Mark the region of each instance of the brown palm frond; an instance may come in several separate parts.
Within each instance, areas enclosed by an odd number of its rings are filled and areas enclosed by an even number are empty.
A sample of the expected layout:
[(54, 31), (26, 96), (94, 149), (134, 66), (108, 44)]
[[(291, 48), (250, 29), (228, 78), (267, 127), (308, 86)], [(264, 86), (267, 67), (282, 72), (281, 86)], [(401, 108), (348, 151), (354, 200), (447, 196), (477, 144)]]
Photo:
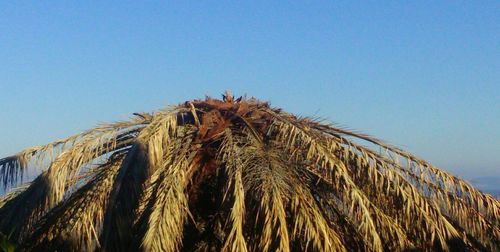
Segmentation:
[[(376, 179), (366, 179), (366, 174), (360, 174), (359, 171), (374, 174), (369, 176), (374, 176), (379, 179), (380, 191), (384, 186), (389, 194), (392, 188), (397, 192), (390, 200), (400, 197), (413, 198), (406, 203), (411, 204), (422, 202), (431, 202), (431, 209), (436, 209), (440, 210), (442, 215), (447, 216), (456, 222), (460, 228), (471, 238), (481, 240), (481, 243), (486, 244), (491, 248), (500, 243), (500, 227), (497, 222), (498, 218), (498, 201), (487, 195), (481, 195), (478, 200), (484, 199), (490, 203), (490, 211), (481, 211), (477, 208), (478, 204), (471, 204), (470, 198), (466, 201), (464, 197), (473, 197), (470, 195), (466, 196), (462, 193), (454, 193), (440, 186), (437, 186), (435, 181), (431, 181), (428, 177), (414, 173), (411, 160), (407, 162), (407, 167), (404, 166), (404, 162), (397, 162), (392, 158), (377, 153), (356, 143), (335, 135), (335, 141), (342, 143), (338, 145), (343, 153), (347, 153), (346, 158), (354, 158), (357, 160), (350, 160), (356, 163), (357, 174), (364, 178), (364, 183), (373, 183)], [(415, 218), (407, 218), (408, 221), (407, 226), (415, 226)], [(414, 235), (425, 234), (416, 229)], [(381, 197), (387, 196), (382, 194), (375, 195)], [(399, 213), (408, 213), (408, 211), (403, 211)], [(426, 161), (418, 160), (421, 163)], [(364, 160), (359, 158), (364, 156)], [(364, 167), (364, 169), (359, 169), (359, 167)], [(453, 179), (461, 180), (455, 177)], [(467, 184), (467, 182), (463, 181), (461, 182)], [(423, 208), (427, 208), (424, 204)], [(411, 154), (404, 154), (408, 156)]]
[(111, 191), (114, 179), (123, 160), (123, 153), (121, 157), (117, 157), (102, 165), (97, 173), (92, 179), (64, 202), (50, 211), (44, 218), (37, 223), (38, 227), (28, 241), (23, 244), (23, 248), (30, 250), (55, 250), (63, 248), (70, 251), (83, 250), (88, 251), (102, 247), (98, 240), (99, 235), (98, 231), (103, 224), (105, 209), (106, 209), (108, 196)]
[(247, 160), (243, 180), (247, 181), (245, 191), (255, 190), (254, 197), (259, 198), (260, 202), (256, 216), (256, 221), (262, 230), (258, 247), (253, 247), (254, 250), (269, 251), (277, 250), (278, 251), (290, 251), (290, 231), (287, 225), (286, 210), (287, 206), (290, 202), (293, 191), (292, 185), (286, 181), (285, 176), (288, 171), (281, 164), (271, 157), (273, 154), (262, 148), (253, 148), (247, 147), (245, 151), (250, 151), (254, 153), (255, 157), (248, 161)]
[(245, 165), (240, 157), (241, 153), (241, 149), (240, 148), (233, 138), (231, 131), (232, 130), (226, 129), (224, 141), (221, 148), (222, 161), (225, 165), (229, 177), (228, 188), (233, 187), (232, 191), (233, 203), (231, 210), (231, 228), (224, 244), (222, 251), (240, 251), (244, 252), (248, 251), (247, 244), (245, 240), (244, 230), (245, 210), (245, 193), (242, 176), (244, 165)]
[(5, 195), (0, 196), (0, 208), (4, 206), (6, 203), (15, 198), (20, 194), (26, 190), (29, 186), (30, 184), (28, 183), (13, 189), (7, 193), (3, 194)]
[(138, 130), (150, 121), (151, 115), (142, 113), (144, 114), (138, 114), (129, 121), (123, 121), (106, 124), (102, 124), (94, 128), (81, 133), (40, 146), (34, 146), (26, 149), (11, 157), (0, 159), (0, 178), (1, 179), (5, 188), (8, 184), (16, 183), (18, 178), (24, 174), (30, 163), (38, 170), (45, 170), (44, 166), (48, 163), (52, 162), (54, 158), (60, 154), (65, 150), (76, 144), (89, 138), (100, 139), (99, 133), (100, 134), (111, 131), (116, 131), (122, 133), (117, 136), (117, 138), (122, 138), (127, 136)]
[[(463, 200), (468, 205), (489, 218), (496, 219), (500, 218), (500, 203), (490, 195), (484, 194), (472, 186), (467, 182), (450, 174), (443, 170), (439, 169), (426, 161), (415, 156), (410, 153), (388, 144), (378, 139), (362, 133), (358, 133), (343, 129), (336, 128), (331, 125), (325, 124), (321, 125), (310, 120), (305, 120), (308, 125), (326, 134), (330, 134), (334, 136), (344, 135), (354, 137), (374, 144), (384, 149), (381, 156), (391, 159), (398, 164), (399, 168), (405, 169), (426, 183), (432, 184), (442, 192), (448, 193)], [(398, 162), (407, 163), (406, 168)], [(446, 200), (445, 196), (442, 200)]]
[[(13, 234), (21, 240), (26, 233), (31, 231), (35, 222), (52, 208), (60, 202), (71, 187), (75, 177), (84, 165), (91, 165), (91, 161), (101, 156), (126, 147), (130, 144), (130, 136), (122, 137), (119, 132), (120, 128), (116, 129), (110, 127), (107, 131), (99, 129), (99, 134), (93, 137), (74, 144), (71, 148), (61, 153), (51, 164), (49, 169), (41, 174), (31, 185), (32, 189), (28, 189), (21, 194), (12, 202), (7, 203), (0, 211), (3, 216), (11, 216), (0, 221), (0, 230), (3, 231), (14, 223), (18, 226)], [(21, 204), (28, 201), (33, 206), (27, 208)]]
[[(19, 245), (17, 250), (76, 251), (381, 251), (500, 251), (500, 201), (476, 189), (466, 182), (407, 152), (368, 135), (307, 118), (299, 118), (253, 98), (235, 98), (227, 91), (221, 100), (210, 98), (190, 101), (149, 114), (137, 113), (128, 121), (100, 125), (87, 131), (45, 145), (28, 148), (10, 157), (0, 159), (0, 190), (8, 192), (0, 197), (0, 233)], [(18, 187), (29, 168), (42, 173), (32, 181)]]
[(149, 180), (153, 172), (153, 167), (150, 163), (149, 153), (155, 150), (155, 147), (147, 147), (151, 134), (155, 132), (160, 126), (170, 128), (175, 126), (177, 114), (173, 108), (168, 108), (157, 113), (155, 117), (148, 116), (144, 116), (150, 123), (142, 129), (139, 135), (134, 141), (133, 146), (127, 155), (113, 185), (113, 189), (110, 195), (110, 206), (106, 211), (104, 223), (103, 232), (100, 239), (102, 242), (104, 250), (113, 251), (121, 251), (129, 249), (133, 246), (137, 248), (141, 241), (135, 237), (137, 232), (136, 223), (144, 208), (144, 198), (148, 198), (146, 194), (151, 193), (144, 189), (150, 184)]
[(26, 168), (26, 160), (21, 157), (16, 156), (7, 157), (0, 160), (0, 181), (4, 190), (10, 185), (15, 184), (18, 180), (20, 176), (22, 180), (22, 178), (24, 169)]
[[(188, 200), (185, 192), (188, 179), (185, 175), (189, 173), (189, 169), (196, 166), (192, 162), (196, 154), (196, 150), (193, 150), (191, 132), (179, 132), (179, 134), (185, 133), (187, 136), (180, 138), (176, 138), (177, 141), (172, 141), (167, 144), (169, 148), (158, 155), (165, 161), (156, 163), (157, 167), (152, 177), (154, 188), (151, 198), (155, 200), (151, 207), (146, 229), (141, 247), (148, 251), (177, 251), (181, 245), (183, 229), (184, 224), (189, 214), (188, 207)], [(153, 153), (154, 156), (159, 153)]]
[[(399, 220), (399, 222), (405, 225), (405, 229), (411, 231), (414, 237), (419, 237), (419, 240), (425, 240), (426, 233), (419, 230), (425, 227), (426, 220), (437, 218), (438, 215), (449, 216), (468, 234), (485, 244), (489, 244), (490, 247), (499, 242), (499, 228), (494, 226), (495, 225), (473, 208), (469, 207), (459, 198), (447, 193), (448, 201), (438, 197), (434, 194), (427, 193), (425, 198), (419, 191), (432, 192), (433, 186), (424, 181), (415, 180), (415, 176), (403, 176), (409, 174), (402, 172), (397, 172), (402, 169), (392, 169), (385, 163), (381, 163), (373, 157), (370, 158), (362, 153), (356, 153), (348, 147), (343, 146), (345, 153), (349, 153), (346, 162), (352, 164), (349, 167), (358, 183), (363, 185), (363, 189), (373, 200), (377, 204), (389, 204), (393, 206), (391, 215)], [(417, 213), (407, 210), (409, 208), (420, 210)], [(371, 193), (370, 192), (385, 191), (385, 194)], [(360, 160), (359, 157), (364, 155), (367, 160)], [(424, 224), (424, 227), (417, 228), (420, 224)], [(478, 230), (487, 230), (487, 232), (482, 232)]]
[[(403, 203), (401, 211), (397, 212), (393, 211), (397, 215), (406, 214), (406, 218), (395, 218), (400, 222), (406, 225), (404, 230), (411, 231), (411, 227), (422, 224), (421, 228), (414, 229), (412, 235), (420, 241), (428, 241), (427, 237), (421, 237), (430, 234), (438, 239), (443, 249), (447, 248), (447, 241), (458, 239), (459, 235), (457, 229), (465, 229), (472, 238), (481, 240), (487, 247), (494, 248), (498, 240), (498, 229), (480, 215), (472, 216), (465, 214), (473, 212), (457, 205), (456, 201), (451, 207), (443, 208), (444, 200), (429, 199), (433, 195), (425, 197), (425, 193), (416, 189), (420, 184), (415, 185), (409, 182), (407, 178), (392, 170), (387, 168), (396, 163), (379, 156), (372, 151), (368, 153), (367, 149), (344, 139), (340, 140), (337, 136), (333, 135), (334, 139), (326, 139), (325, 146), (332, 146), (331, 153), (337, 153), (344, 163), (351, 165), (357, 171), (351, 172), (352, 176), (360, 175), (363, 180), (360, 184), (364, 186), (366, 194), (372, 191), (371, 195), (383, 200), (373, 200), (377, 205), (381, 204), (394, 203), (398, 200)], [(457, 226), (452, 225), (449, 220), (449, 215), (460, 211), (461, 215), (450, 216), (461, 224)], [(317, 130), (314, 135), (321, 139), (325, 132)], [(353, 153), (352, 145), (363, 151), (360, 153)], [(422, 232), (422, 228), (428, 228), (433, 226), (434, 231)], [(304, 129), (316, 129), (309, 124), (303, 124)], [(292, 134), (288, 141), (296, 141), (296, 136)], [(283, 130), (285, 135), (292, 130)], [(465, 243), (469, 243), (468, 239), (463, 237)], [(384, 190), (385, 194), (376, 193)], [(367, 188), (371, 184), (375, 187)], [(463, 221), (463, 217), (469, 220)], [(433, 238), (429, 241), (433, 244)], [(390, 204), (397, 208), (397, 205)], [(283, 117), (278, 117), (283, 121)]]
[(339, 234), (331, 227), (327, 220), (327, 217), (323, 215), (316, 202), (312, 194), (301, 187), (297, 187), (292, 202), (292, 209), (291, 213), (295, 215), (296, 217), (294, 228), (294, 237), (303, 236), (305, 241), (304, 250), (308, 250), (310, 241), (313, 245), (313, 248), (317, 251), (347, 251), (345, 247), (342, 243)]
[[(390, 246), (398, 248), (410, 245), (401, 229), (396, 223), (392, 222), (390, 218), (366, 198), (364, 194), (352, 180), (344, 163), (338, 159), (330, 149), (322, 144), (321, 139), (316, 139), (305, 131), (279, 115), (273, 114), (280, 121), (276, 121), (275, 125), (278, 131), (277, 137), (277, 141), (282, 141), (286, 143), (290, 146), (294, 146), (298, 140), (305, 150), (306, 160), (314, 160), (315, 164), (312, 165), (310, 170), (316, 175), (330, 182), (332, 189), (336, 189), (336, 193), (342, 200), (342, 202), (348, 210), (349, 217), (359, 224), (359, 228), (365, 240), (371, 245), (374, 250), (382, 250), (383, 244), (380, 236), (384, 236), (385, 242), (394, 243)], [(330, 174), (330, 178), (323, 177), (322, 173)], [(299, 151), (294, 154), (300, 159)], [(378, 232), (383, 229), (386, 232)]]
[(149, 177), (150, 167), (147, 162), (147, 154), (143, 144), (136, 142), (127, 154), (123, 161), (114, 181), (108, 200), (109, 204), (104, 215), (103, 227), (103, 231), (100, 236), (101, 245), (104, 251), (123, 251), (130, 247), (133, 240), (133, 229), (134, 221), (139, 204), (139, 200), (142, 194), (144, 181)]
[[(13, 236), (22, 241), (24, 235), (32, 229), (35, 222), (59, 202), (61, 201), (72, 184), (67, 182), (74, 182), (74, 178), (85, 164), (91, 164), (92, 160), (116, 150), (127, 146), (137, 126), (143, 124), (143, 121), (138, 121), (134, 119), (130, 123), (122, 122), (108, 124), (104, 124), (93, 129), (80, 134), (39, 147), (30, 148), (17, 155), (26, 163), (29, 157), (36, 160), (43, 160), (48, 156), (54, 155), (54, 147), (61, 145), (70, 145), (66, 149), (59, 154), (51, 163), (49, 169), (41, 174), (31, 185), (32, 189), (28, 189), (21, 194), (12, 202), (10, 202), (0, 210), (1, 215), (11, 217), (0, 220), (0, 230), (3, 232), (13, 232)], [(22, 202), (29, 202), (32, 206), (27, 208)], [(15, 226), (14, 230), (7, 230)]]

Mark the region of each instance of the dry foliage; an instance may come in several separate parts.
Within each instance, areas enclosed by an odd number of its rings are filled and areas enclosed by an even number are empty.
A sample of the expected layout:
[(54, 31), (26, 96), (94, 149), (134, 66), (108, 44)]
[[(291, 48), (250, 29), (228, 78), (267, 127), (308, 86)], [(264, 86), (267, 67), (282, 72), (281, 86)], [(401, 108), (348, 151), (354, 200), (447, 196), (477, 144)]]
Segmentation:
[(34, 181), (11, 190), (0, 198), (0, 232), (7, 235), (18, 244), (18, 250), (91, 251), (95, 250), (196, 251), (400, 251), (414, 250), (435, 251), (500, 251), (500, 202), (488, 194), (484, 194), (462, 180), (409, 153), (367, 135), (308, 118), (299, 118), (255, 99), (234, 98), (226, 92), (222, 101), (210, 98), (188, 102), (150, 114), (137, 114), (129, 121), (102, 125), (80, 134), (45, 145), (27, 149), (14, 156), (0, 159), (0, 179), (5, 190), (20, 184), (27, 169), (39, 169), (41, 173)]

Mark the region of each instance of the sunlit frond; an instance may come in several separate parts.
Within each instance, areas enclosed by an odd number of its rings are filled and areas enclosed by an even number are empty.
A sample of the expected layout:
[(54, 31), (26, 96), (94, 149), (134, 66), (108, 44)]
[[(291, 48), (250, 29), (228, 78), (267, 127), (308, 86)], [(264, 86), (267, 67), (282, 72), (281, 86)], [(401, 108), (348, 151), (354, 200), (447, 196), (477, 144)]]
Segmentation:
[(245, 210), (245, 193), (242, 176), (243, 170), (245, 165), (240, 157), (241, 153), (241, 148), (235, 141), (230, 130), (226, 128), (225, 133), (225, 138), (221, 148), (222, 161), (224, 162), (229, 177), (228, 188), (233, 188), (232, 191), (233, 205), (231, 209), (231, 215), (230, 224), (231, 228), (223, 247), (222, 251), (240, 251), (244, 252), (248, 251), (247, 244), (245, 240), (244, 230)]

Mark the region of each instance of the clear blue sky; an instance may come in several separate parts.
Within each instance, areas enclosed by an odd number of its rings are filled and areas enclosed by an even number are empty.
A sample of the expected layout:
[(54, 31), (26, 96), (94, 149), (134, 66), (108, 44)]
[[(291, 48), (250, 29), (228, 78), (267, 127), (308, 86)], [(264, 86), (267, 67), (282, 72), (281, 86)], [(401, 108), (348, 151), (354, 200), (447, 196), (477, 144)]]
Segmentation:
[(500, 1), (405, 1), (369, 2), (337, 1), (284, 4), (266, 1), (236, 4), (232, 2), (176, 3), (112, 1), (81, 1), (77, 4), (66, 1), (1, 1), (0, 7), (0, 157), (13, 154), (25, 147), (40, 144), (84, 130), (100, 122), (124, 119), (133, 112), (154, 110), (163, 106), (209, 95), (217, 96), (228, 88), (238, 95), (245, 94), (269, 100), (275, 105), (301, 115), (322, 116), (342, 125), (369, 133), (409, 150), (441, 167), (465, 177), (500, 175)]

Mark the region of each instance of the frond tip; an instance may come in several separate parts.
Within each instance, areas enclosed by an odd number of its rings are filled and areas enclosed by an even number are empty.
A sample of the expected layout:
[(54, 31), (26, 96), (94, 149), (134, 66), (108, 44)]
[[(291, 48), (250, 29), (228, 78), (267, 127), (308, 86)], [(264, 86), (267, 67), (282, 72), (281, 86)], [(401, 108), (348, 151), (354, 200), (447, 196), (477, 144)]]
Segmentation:
[(13, 156), (0, 159), (0, 180), (4, 189), (12, 185), (16, 184), (17, 181), (22, 178), (24, 171), (27, 165), (26, 166), (27, 161), (23, 157), (19, 156)]
[[(500, 201), (478, 190), (466, 182), (407, 152), (368, 135), (307, 118), (299, 118), (253, 98), (235, 97), (227, 91), (221, 100), (210, 98), (190, 101), (150, 114), (138, 113), (128, 121), (105, 124), (61, 140), (27, 149), (14, 156), (0, 159), (0, 191), (11, 190), (0, 198), (0, 234), (8, 234), (20, 251), (38, 250), (55, 251), (63, 250), (197, 251), (402, 251), (410, 250), (437, 251), (500, 251)], [(28, 166), (42, 173), (31, 182), (18, 187)]]

